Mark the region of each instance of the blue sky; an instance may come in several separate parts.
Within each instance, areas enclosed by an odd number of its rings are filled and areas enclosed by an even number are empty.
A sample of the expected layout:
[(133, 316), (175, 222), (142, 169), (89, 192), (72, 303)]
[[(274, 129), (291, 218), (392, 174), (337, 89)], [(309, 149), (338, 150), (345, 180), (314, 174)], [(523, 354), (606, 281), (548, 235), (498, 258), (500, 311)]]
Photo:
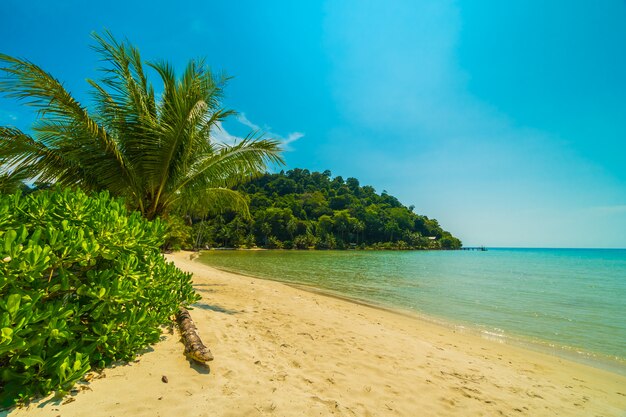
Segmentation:
[[(181, 69), (189, 58), (206, 57), (213, 68), (234, 76), (227, 89), (226, 104), (243, 115), (224, 124), (224, 135), (240, 136), (256, 125), (285, 142), (287, 166), (330, 171), (335, 175), (352, 176), (400, 198), (403, 203), (416, 206), (416, 211), (438, 219), (442, 225), (469, 245), (557, 247), (626, 247), (626, 1), (513, 1), (291, 1), (187, 2), (183, 8), (164, 1), (145, 2), (117, 1), (87, 5), (78, 1), (3, 1), (0, 5), (0, 52), (30, 59), (61, 79), (75, 95), (87, 102), (85, 78), (96, 77), (97, 57), (90, 49), (90, 32), (108, 28), (119, 37), (126, 37), (139, 47), (146, 60), (165, 58)], [(0, 124), (27, 127), (34, 115), (14, 102), (2, 98), (0, 102)]]

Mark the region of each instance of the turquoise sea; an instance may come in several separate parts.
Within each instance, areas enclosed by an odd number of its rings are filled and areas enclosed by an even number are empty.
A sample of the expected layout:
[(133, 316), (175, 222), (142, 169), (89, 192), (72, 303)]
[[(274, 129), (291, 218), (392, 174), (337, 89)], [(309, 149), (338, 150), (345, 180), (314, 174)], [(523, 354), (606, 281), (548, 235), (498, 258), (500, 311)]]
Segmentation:
[(409, 310), (431, 319), (476, 332), (495, 340), (517, 342), (598, 364), (622, 373), (626, 370), (626, 250), (608, 249), (511, 249), (498, 248), (484, 252), (464, 251), (210, 251), (201, 253), (200, 260), (211, 266), (248, 275), (315, 287), (329, 293), (391, 308)]

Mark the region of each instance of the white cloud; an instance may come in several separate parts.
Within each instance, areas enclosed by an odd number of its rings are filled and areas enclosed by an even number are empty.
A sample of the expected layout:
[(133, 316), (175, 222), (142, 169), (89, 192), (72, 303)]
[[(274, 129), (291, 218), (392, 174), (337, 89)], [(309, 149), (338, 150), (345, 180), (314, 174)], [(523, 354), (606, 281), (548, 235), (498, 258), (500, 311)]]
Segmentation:
[[(305, 136), (305, 134), (301, 132), (293, 132), (289, 133), (285, 136), (272, 132), (269, 126), (262, 127), (252, 122), (246, 117), (245, 113), (242, 113), (237, 116), (237, 121), (241, 124), (249, 128), (255, 132), (260, 132), (264, 133), (264, 137), (278, 140), (281, 144), (284, 151), (290, 151), (294, 149), (289, 145)], [(213, 138), (219, 142), (230, 145), (242, 140), (243, 138), (229, 133), (220, 122), (216, 123), (217, 128), (213, 132)]]
[(221, 122), (216, 122), (215, 127), (212, 131), (212, 137), (215, 141), (231, 146), (238, 142), (242, 140), (243, 138), (230, 134), (223, 126)]
[(253, 123), (246, 117), (245, 113), (242, 113), (237, 115), (237, 120), (242, 124), (249, 127), (250, 128), (255, 131), (260, 130), (261, 130), (260, 126), (257, 125)]
[(285, 138), (281, 138), (281, 142), (283, 146), (284, 149), (288, 150), (292, 149), (288, 146), (291, 143), (296, 141), (301, 138), (305, 136), (303, 133), (299, 132), (292, 132)]

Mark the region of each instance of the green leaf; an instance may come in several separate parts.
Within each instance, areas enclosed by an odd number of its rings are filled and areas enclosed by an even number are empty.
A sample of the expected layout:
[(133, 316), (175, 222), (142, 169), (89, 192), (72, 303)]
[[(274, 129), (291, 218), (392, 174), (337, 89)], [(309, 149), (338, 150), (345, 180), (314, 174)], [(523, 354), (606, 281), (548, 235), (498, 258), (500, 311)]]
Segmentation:
[(42, 228), (40, 227), (39, 227), (35, 229), (30, 238), (31, 243), (34, 245), (36, 245), (41, 237), (42, 232)]
[(2, 338), (2, 342), (4, 342), (6, 340), (10, 342), (12, 340), (13, 330), (12, 328), (8, 328), (4, 327), (6, 328), (2, 328), (1, 333)]
[(6, 253), (10, 253), (12, 244), (15, 240), (17, 236), (17, 232), (15, 230), (11, 229), (11, 230), (6, 231), (4, 237), (4, 249)]
[(13, 317), (14, 317), (18, 310), (20, 305), (21, 300), (21, 296), (18, 294), (10, 294), (7, 300), (6, 307), (6, 309), (12, 318)]
[(29, 357), (25, 357), (18, 359), (18, 362), (22, 362), (25, 366), (29, 367), (35, 365), (41, 365), (45, 364), (42, 358), (38, 356), (27, 356)]
[(24, 224), (22, 224), (19, 229), (18, 236), (19, 234), (19, 237), (18, 242), (20, 243), (24, 242), (27, 238), (29, 233), (27, 228), (26, 228)]

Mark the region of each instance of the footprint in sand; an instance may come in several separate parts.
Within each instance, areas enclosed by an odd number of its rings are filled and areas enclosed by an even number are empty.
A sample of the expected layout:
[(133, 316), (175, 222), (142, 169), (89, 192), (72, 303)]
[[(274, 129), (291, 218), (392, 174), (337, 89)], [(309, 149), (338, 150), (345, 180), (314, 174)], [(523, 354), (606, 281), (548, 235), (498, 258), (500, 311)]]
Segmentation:
[(531, 391), (526, 391), (526, 395), (527, 395), (532, 398), (539, 398), (543, 400), (543, 397), (535, 392)]
[(454, 400), (446, 397), (440, 397), (439, 400), (445, 403), (447, 403), (445, 404), (453, 407), (456, 406), (457, 402), (457, 401)]
[(333, 400), (325, 400), (320, 398), (316, 396), (312, 396), (311, 399), (315, 401), (323, 404), (327, 406), (328, 406), (329, 409), (333, 410), (339, 407), (339, 405), (337, 401)]

